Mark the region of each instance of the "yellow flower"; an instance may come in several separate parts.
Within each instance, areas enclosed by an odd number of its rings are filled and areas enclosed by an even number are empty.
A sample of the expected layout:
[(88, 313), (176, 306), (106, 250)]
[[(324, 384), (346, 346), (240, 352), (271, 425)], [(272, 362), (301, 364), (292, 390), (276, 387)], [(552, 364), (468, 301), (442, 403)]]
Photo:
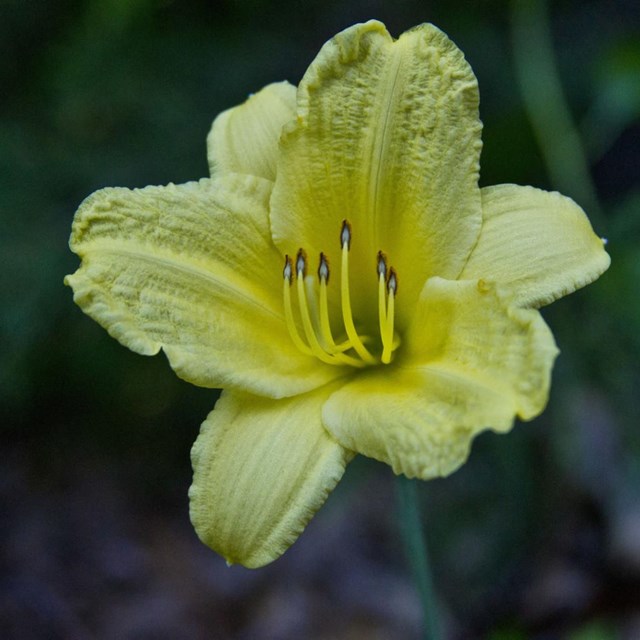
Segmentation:
[(193, 448), (194, 481), (190, 491), (192, 521), (201, 539), (232, 562), (256, 568), (273, 560), (291, 545), (341, 477), (354, 451), (390, 464), (396, 473), (424, 479), (450, 474), (466, 460), (472, 438), (482, 430), (509, 431), (516, 416), (527, 421), (540, 413), (546, 404), (556, 345), (537, 308), (598, 278), (610, 261), (581, 208), (560, 194), (512, 185), (478, 188), (481, 123), (476, 79), (460, 51), (439, 29), (427, 24), (410, 30), (394, 42), (380, 22), (372, 21), (346, 29), (324, 45), (297, 88), (287, 83), (272, 84), (216, 119), (207, 141), (212, 178), (186, 184), (136, 189), (105, 188), (86, 199), (75, 216), (70, 246), (82, 259), (80, 270), (66, 278), (80, 307), (126, 347), (148, 356), (163, 350), (177, 375), (199, 386), (225, 388)]

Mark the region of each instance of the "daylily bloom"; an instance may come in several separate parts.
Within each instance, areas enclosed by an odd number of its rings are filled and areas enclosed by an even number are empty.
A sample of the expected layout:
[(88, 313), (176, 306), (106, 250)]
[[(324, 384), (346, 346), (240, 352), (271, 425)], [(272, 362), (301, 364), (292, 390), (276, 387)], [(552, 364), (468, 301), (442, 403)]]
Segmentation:
[(609, 258), (579, 205), (558, 194), (510, 184), (478, 188), (481, 125), (477, 82), (461, 51), (438, 29), (426, 23), (393, 40), (380, 22), (372, 21), (345, 30), (324, 45), (297, 88), (285, 82), (271, 85), (216, 118), (207, 141), (211, 177), (187, 184), (138, 189), (106, 188), (86, 198), (76, 214), (69, 246), (83, 259), (78, 272), (66, 278), (80, 307), (126, 347), (148, 356), (163, 350), (177, 375), (199, 386), (225, 389), (193, 446), (194, 479), (190, 492), (192, 521), (201, 539), (231, 562), (257, 568), (275, 559), (291, 545), (341, 477), (356, 452), (389, 464), (397, 474), (424, 479), (450, 474), (466, 460), (473, 436), (486, 429), (508, 432), (516, 417), (529, 421), (545, 408), (556, 345), (537, 308), (592, 282), (609, 266)]

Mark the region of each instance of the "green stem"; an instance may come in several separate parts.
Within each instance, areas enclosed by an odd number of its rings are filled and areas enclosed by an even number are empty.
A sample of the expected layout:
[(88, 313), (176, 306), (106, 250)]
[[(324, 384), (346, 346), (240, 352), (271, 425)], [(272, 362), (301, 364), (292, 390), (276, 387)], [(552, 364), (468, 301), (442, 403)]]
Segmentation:
[(601, 220), (601, 210), (589, 170), (587, 156), (564, 94), (555, 59), (547, 9), (545, 0), (511, 0), (511, 27), (515, 69), (524, 104), (553, 185), (576, 199), (588, 212), (594, 226), (598, 226)]
[(405, 548), (407, 559), (412, 569), (423, 608), (424, 618), (425, 640), (439, 640), (443, 638), (430, 564), (424, 537), (417, 487), (417, 482), (400, 475), (397, 479), (397, 493), (400, 528)]

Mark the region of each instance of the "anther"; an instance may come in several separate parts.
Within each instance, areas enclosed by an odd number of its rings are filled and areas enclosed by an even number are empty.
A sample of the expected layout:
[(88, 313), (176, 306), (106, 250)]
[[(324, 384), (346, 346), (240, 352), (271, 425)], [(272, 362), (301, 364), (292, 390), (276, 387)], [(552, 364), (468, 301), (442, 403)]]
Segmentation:
[(377, 272), (379, 276), (381, 276), (386, 281), (387, 272), (387, 268), (386, 257), (382, 251), (378, 251), (377, 258)]
[(291, 285), (292, 277), (292, 264), (291, 259), (289, 255), (285, 255), (285, 264), (283, 270), (283, 276), (286, 281)]
[(398, 286), (397, 275), (395, 270), (392, 266), (389, 271), (389, 277), (387, 283), (387, 289), (389, 293), (393, 293), (395, 295), (397, 291)]
[(346, 247), (350, 251), (351, 235), (351, 227), (348, 221), (345, 219), (342, 223), (342, 227), (340, 237), (341, 247)]
[(296, 262), (296, 273), (297, 277), (303, 279), (306, 275), (306, 255), (303, 249), (301, 247), (297, 253)]
[(325, 254), (321, 252), (320, 254), (318, 271), (318, 275), (320, 282), (328, 283), (329, 277), (329, 265)]

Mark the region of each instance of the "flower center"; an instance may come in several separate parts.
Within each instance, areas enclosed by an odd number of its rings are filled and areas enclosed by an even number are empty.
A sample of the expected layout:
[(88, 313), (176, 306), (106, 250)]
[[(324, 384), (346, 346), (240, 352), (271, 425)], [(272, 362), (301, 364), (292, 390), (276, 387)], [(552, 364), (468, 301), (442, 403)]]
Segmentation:
[[(379, 356), (375, 357), (366, 345), (374, 342), (372, 336), (359, 334), (353, 321), (349, 281), (349, 259), (352, 231), (348, 221), (344, 219), (340, 233), (341, 255), (340, 292), (343, 332), (341, 339), (337, 343), (331, 326), (328, 303), (328, 286), (330, 275), (329, 261), (325, 253), (320, 253), (317, 279), (307, 276), (308, 261), (304, 249), (299, 249), (294, 264), (290, 256), (286, 254), (283, 272), (283, 290), (285, 317), (288, 330), (294, 343), (299, 350), (308, 355), (313, 355), (328, 364), (361, 367), (380, 363), (389, 364), (400, 341), (394, 336), (394, 312), (397, 289), (397, 275), (393, 267), (387, 268), (387, 258), (381, 250), (377, 255), (378, 301), (378, 323), (382, 348)], [(303, 336), (299, 331), (292, 300), (292, 292), (295, 279), (299, 320), (303, 330)]]

